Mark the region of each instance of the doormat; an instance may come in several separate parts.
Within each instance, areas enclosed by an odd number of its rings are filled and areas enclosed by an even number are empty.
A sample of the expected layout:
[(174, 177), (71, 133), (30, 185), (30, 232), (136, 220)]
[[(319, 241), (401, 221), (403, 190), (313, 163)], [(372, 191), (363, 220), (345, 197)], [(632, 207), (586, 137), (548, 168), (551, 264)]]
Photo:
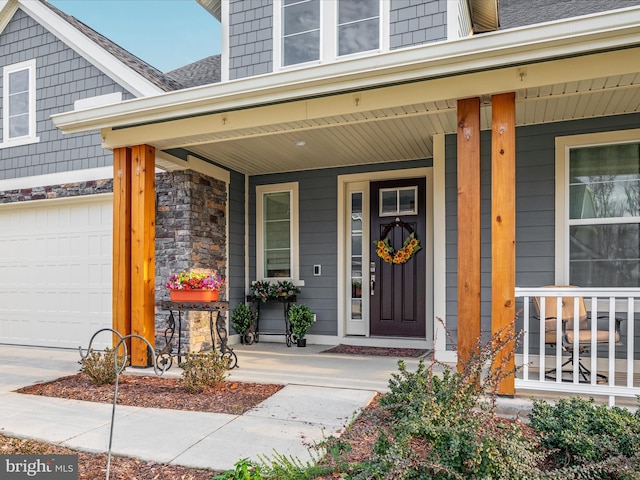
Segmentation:
[(324, 351), (322, 353), (344, 354), (359, 355), (381, 356), (400, 357), (407, 357), (416, 358), (424, 356), (430, 353), (430, 350), (410, 348), (395, 348), (381, 347), (359, 346), (345, 345), (341, 344), (337, 346)]

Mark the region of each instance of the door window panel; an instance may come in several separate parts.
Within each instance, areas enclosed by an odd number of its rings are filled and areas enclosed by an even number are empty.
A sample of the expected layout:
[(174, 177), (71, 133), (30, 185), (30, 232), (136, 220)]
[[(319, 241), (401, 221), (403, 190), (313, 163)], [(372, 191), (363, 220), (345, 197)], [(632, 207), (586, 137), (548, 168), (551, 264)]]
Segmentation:
[(417, 186), (410, 186), (412, 187), (407, 187), (387, 189), (380, 189), (380, 216), (417, 215)]
[(363, 221), (363, 209), (362, 205), (363, 197), (363, 192), (353, 192), (351, 195), (351, 250), (350, 254), (351, 258), (351, 296), (351, 319), (362, 319), (362, 261)]
[(623, 144), (577, 148), (571, 149), (569, 160), (569, 219), (570, 283), (585, 286), (610, 287), (640, 287), (640, 143)]

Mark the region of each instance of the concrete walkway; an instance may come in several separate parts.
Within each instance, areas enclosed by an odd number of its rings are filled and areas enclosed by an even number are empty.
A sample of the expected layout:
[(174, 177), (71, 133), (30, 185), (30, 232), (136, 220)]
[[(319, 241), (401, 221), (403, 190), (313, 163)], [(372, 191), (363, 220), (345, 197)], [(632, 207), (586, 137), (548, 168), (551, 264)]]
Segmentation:
[[(356, 413), (366, 406), (377, 392), (386, 390), (391, 373), (397, 371), (397, 358), (336, 355), (322, 353), (328, 346), (288, 347), (282, 344), (260, 342), (251, 346), (234, 345), (240, 367), (231, 371), (230, 379), (239, 381), (284, 384), (284, 388), (244, 415), (235, 415), (117, 406), (112, 450), (114, 454), (132, 456), (146, 460), (219, 470), (231, 469), (237, 460), (247, 457), (254, 459), (276, 452), (305, 460), (311, 458), (307, 447), (329, 436), (341, 433)], [(103, 452), (107, 451), (112, 405), (12, 393), (19, 387), (47, 381), (78, 372), (79, 353), (75, 351), (0, 345), (0, 433), (11, 436), (37, 439), (88, 451)], [(153, 374), (152, 369), (129, 369), (130, 374)], [(179, 376), (181, 371), (175, 366), (164, 375)], [(417, 359), (405, 359), (410, 367), (417, 364)]]

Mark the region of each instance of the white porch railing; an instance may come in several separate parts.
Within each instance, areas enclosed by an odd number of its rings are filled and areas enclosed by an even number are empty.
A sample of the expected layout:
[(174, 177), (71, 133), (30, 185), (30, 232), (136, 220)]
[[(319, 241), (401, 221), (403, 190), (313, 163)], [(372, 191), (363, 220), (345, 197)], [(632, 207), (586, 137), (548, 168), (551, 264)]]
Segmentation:
[[(608, 396), (610, 406), (615, 403), (615, 397), (634, 397), (640, 394), (640, 382), (634, 380), (634, 375), (639, 369), (636, 360), (640, 361), (640, 351), (636, 353), (635, 322), (640, 320), (640, 288), (601, 288), (545, 287), (541, 288), (515, 288), (516, 304), (519, 313), (515, 328), (524, 332), (516, 357), (516, 363), (520, 368), (515, 381), (516, 390), (522, 389), (595, 396)], [(543, 299), (565, 297), (565, 321), (563, 321), (562, 301), (547, 302)], [(584, 299), (586, 319), (584, 311), (580, 322), (580, 297)], [(558, 305), (553, 313), (544, 310), (549, 303)], [(566, 304), (573, 305), (573, 312), (567, 320)], [(581, 363), (590, 374), (581, 376)], [(539, 312), (533, 303), (538, 298)], [(545, 339), (545, 324), (548, 335)], [(619, 321), (619, 331), (615, 330)], [(552, 344), (550, 336), (555, 337)], [(573, 302), (566, 302), (573, 297)]]

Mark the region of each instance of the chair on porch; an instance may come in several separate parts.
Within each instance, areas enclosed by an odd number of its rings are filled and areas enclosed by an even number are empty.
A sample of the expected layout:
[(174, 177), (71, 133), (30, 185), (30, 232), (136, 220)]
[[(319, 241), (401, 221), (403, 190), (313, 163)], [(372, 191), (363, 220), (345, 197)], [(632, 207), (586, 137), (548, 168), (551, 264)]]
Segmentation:
[[(578, 352), (578, 372), (581, 382), (590, 384), (592, 372), (581, 362), (580, 356), (590, 350), (592, 342), (592, 332), (583, 297), (568, 296), (564, 297), (548, 296), (550, 297), (534, 297), (533, 301), (537, 314), (538, 321), (541, 315), (541, 302), (544, 301), (545, 319), (545, 345), (555, 348), (557, 340), (557, 301), (561, 300), (561, 319), (562, 331), (561, 335), (562, 351), (570, 354), (568, 358), (562, 365), (560, 376), (566, 374), (571, 376), (574, 370), (563, 370), (568, 365), (573, 365), (574, 361), (573, 352), (574, 341), (575, 301), (578, 301), (578, 332), (577, 336)], [(609, 330), (595, 329), (595, 345), (609, 344)], [(614, 340), (616, 345), (620, 345), (620, 319), (616, 318)], [(556, 367), (545, 371), (545, 379), (556, 380)], [(607, 376), (596, 373), (598, 383), (607, 383)], [(546, 286), (542, 288), (578, 288), (574, 286)], [(597, 317), (600, 319), (609, 317)]]

